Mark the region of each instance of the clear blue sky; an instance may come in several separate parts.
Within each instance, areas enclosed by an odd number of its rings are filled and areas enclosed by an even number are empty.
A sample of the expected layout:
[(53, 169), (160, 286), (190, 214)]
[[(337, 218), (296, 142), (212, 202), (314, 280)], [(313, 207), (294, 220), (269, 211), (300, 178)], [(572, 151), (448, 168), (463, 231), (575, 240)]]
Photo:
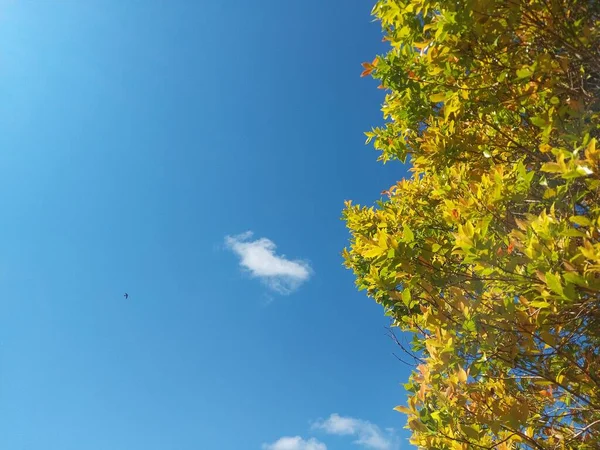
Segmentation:
[[(8, 450), (211, 450), (311, 449), (385, 448), (374, 440), (378, 433), (393, 440), (386, 428), (395, 428), (398, 440), (405, 438), (404, 417), (391, 409), (406, 399), (401, 385), (408, 372), (390, 353), (396, 349), (384, 335), (386, 321), (379, 306), (354, 289), (352, 274), (342, 267), (340, 253), (348, 238), (340, 215), (345, 198), (369, 204), (405, 173), (402, 165), (379, 165), (374, 149), (364, 145), (363, 131), (380, 122), (382, 93), (373, 80), (359, 78), (362, 63), (384, 49), (378, 24), (370, 18), (370, 0), (231, 0), (227, 1), (181, 0), (1, 0), (0, 15), (0, 448)], [(249, 230), (277, 245), (276, 253), (310, 266), (310, 276), (284, 296), (240, 264), (239, 257), (224, 239)]]

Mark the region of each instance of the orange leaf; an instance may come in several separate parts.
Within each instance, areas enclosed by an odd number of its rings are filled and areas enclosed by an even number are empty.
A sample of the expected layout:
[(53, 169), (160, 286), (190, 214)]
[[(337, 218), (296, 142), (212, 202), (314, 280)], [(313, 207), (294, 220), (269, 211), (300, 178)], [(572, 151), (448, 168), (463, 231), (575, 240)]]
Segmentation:
[(551, 398), (552, 398), (553, 394), (552, 392), (552, 388), (551, 387), (546, 390), (543, 390), (539, 391), (539, 394), (544, 397)]

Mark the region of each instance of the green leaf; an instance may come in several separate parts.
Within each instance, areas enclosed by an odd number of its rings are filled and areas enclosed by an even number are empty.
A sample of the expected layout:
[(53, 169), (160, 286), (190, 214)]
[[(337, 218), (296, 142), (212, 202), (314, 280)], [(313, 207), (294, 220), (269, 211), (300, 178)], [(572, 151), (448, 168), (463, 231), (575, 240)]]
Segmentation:
[(581, 226), (593, 226), (593, 224), (590, 219), (584, 216), (571, 216), (569, 219), (571, 222)]
[(533, 301), (529, 304), (533, 307), (536, 308), (546, 308), (550, 307), (550, 303), (549, 303), (545, 301)]
[(466, 331), (472, 332), (476, 332), (476, 326), (475, 322), (471, 319), (466, 321), (463, 323), (463, 329)]
[(533, 73), (532, 67), (526, 66), (522, 68), (517, 70), (516, 73), (518, 78), (521, 79), (527, 78), (531, 76)]
[(408, 307), (410, 306), (411, 298), (411, 293), (409, 289), (408, 288), (404, 288), (402, 292), (402, 300), (404, 304)]
[(465, 425), (462, 425), (461, 428), (464, 434), (469, 438), (475, 440), (479, 439), (479, 431), (473, 427)]
[(551, 272), (546, 272), (545, 276), (547, 285), (553, 292), (562, 296), (564, 296), (564, 293), (560, 277), (559, 275), (556, 275)]
[(579, 286), (586, 287), (587, 287), (588, 284), (584, 278), (577, 273), (571, 272), (565, 272), (563, 276), (566, 282), (574, 284)]
[(545, 127), (547, 125), (547, 121), (543, 118), (538, 116), (535, 116), (530, 118), (531, 123), (541, 128)]
[(562, 233), (563, 236), (574, 237), (585, 237), (586, 235), (585, 233), (581, 231), (574, 228), (570, 228), (563, 232)]
[(408, 226), (409, 225), (404, 224), (403, 227), (403, 241), (407, 243), (410, 243), (414, 241), (414, 235), (412, 231)]

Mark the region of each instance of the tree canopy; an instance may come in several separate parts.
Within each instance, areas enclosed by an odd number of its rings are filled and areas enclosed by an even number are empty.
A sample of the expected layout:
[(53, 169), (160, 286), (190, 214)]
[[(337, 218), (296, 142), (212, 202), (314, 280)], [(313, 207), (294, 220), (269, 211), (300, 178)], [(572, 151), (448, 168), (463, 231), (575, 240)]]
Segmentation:
[(390, 50), (364, 65), (363, 75), (377, 79), (387, 94), (382, 108), (385, 124), (366, 133), (384, 161), (410, 161), (412, 175), (386, 190), (375, 206), (347, 205), (343, 215), (351, 234), (350, 246), (344, 250), (345, 264), (355, 272), (358, 287), (383, 306), (397, 328), (414, 333), (412, 348), (419, 363), (407, 383), (408, 405), (395, 408), (407, 414), (413, 444), (426, 449), (600, 449), (600, 142), (600, 2), (593, 0), (379, 0), (372, 12), (381, 23)]

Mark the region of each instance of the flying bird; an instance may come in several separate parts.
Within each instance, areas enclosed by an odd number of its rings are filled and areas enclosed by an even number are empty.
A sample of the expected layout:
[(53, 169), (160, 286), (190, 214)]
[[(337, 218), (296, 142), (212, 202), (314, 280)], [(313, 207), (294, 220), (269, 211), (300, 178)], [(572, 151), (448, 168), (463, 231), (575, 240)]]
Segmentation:
[(128, 299), (129, 296), (128, 293), (125, 293), (124, 295), (125, 299)]

